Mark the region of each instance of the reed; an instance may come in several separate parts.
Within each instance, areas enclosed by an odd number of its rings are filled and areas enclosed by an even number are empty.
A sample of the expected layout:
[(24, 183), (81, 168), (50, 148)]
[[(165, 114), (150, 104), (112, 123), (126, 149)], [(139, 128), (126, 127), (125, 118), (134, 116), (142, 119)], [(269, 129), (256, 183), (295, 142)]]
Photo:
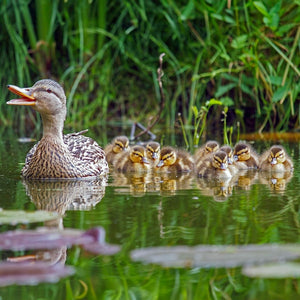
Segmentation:
[[(166, 104), (160, 124), (166, 126), (173, 126), (177, 119), (177, 114), (181, 113), (184, 125), (192, 124), (195, 116), (194, 107), (202, 108), (209, 99), (221, 101), (228, 97), (234, 102), (228, 108), (228, 125), (236, 127), (236, 120), (240, 122), (243, 130), (252, 131), (287, 131), (299, 128), (299, 65), (300, 59), (297, 53), (300, 33), (299, 24), (300, 9), (296, 0), (268, 1), (191, 1), (184, 3), (172, 0), (166, 2), (136, 1), (125, 0), (120, 3), (114, 0), (109, 3), (105, 0), (83, 1), (48, 1), (3, 0), (0, 5), (0, 31), (2, 71), (0, 75), (0, 90), (3, 97), (7, 97), (6, 84), (10, 83), (27, 86), (42, 77), (52, 77), (62, 81), (70, 98), (69, 107), (71, 116), (69, 126), (97, 126), (107, 120), (148, 121), (156, 115), (158, 99), (156, 80), (157, 59), (160, 53), (165, 52), (164, 85)], [(25, 127), (28, 110), (14, 110), (5, 106), (4, 100), (1, 104), (0, 121), (2, 125), (22, 123)], [(241, 115), (247, 110), (247, 119), (243, 125)], [(33, 115), (33, 122), (40, 122)], [(210, 121), (216, 115), (208, 115)]]

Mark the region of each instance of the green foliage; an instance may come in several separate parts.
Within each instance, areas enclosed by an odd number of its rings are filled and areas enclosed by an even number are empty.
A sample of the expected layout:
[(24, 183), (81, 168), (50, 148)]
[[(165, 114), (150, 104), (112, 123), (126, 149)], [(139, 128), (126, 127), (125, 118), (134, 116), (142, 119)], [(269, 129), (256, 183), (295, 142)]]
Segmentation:
[[(9, 83), (26, 86), (43, 77), (51, 77), (63, 82), (67, 92), (69, 113), (68, 125), (74, 127), (97, 126), (105, 121), (118, 119), (147, 122), (158, 112), (159, 100), (156, 71), (160, 53), (165, 52), (163, 85), (166, 96), (166, 103), (162, 118), (167, 126), (174, 125), (179, 112), (184, 125), (194, 124), (194, 107), (201, 109), (210, 98), (230, 102), (223, 105), (228, 107), (228, 123), (236, 128), (236, 120), (241, 121), (243, 130), (289, 130), (299, 128), (299, 60), (300, 12), (298, 0), (283, 0), (275, 2), (270, 0), (252, 1), (201, 0), (177, 1), (170, 0), (156, 1), (120, 1), (93, 0), (89, 1), (5, 0), (0, 3), (0, 31), (2, 71), (0, 77), (2, 99), (0, 117), (1, 124), (13, 123), (28, 129), (28, 119), (38, 123), (36, 116), (27, 110), (6, 107), (4, 99), (10, 99), (5, 87)], [(206, 118), (216, 121), (217, 114), (208, 114)], [(243, 116), (247, 116), (243, 124)]]

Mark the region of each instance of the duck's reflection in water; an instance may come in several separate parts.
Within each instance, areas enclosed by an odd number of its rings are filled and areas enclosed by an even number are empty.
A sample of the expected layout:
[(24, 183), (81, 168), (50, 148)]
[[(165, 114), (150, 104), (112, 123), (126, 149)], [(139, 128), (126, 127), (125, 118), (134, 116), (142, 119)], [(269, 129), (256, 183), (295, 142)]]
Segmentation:
[[(107, 177), (100, 177), (92, 180), (74, 180), (50, 181), (22, 180), (27, 194), (35, 205), (37, 210), (41, 210), (57, 212), (60, 216), (58, 218), (53, 220), (44, 222), (44, 228), (63, 230), (63, 217), (66, 211), (76, 209), (85, 210), (93, 208), (96, 204), (100, 202), (104, 195), (107, 182)], [(67, 253), (67, 246), (63, 246), (55, 249), (49, 249), (34, 251), (28, 255), (16, 257), (10, 257), (8, 260), (12, 262), (37, 261), (42, 261), (51, 265), (58, 264), (65, 264)]]
[(105, 193), (105, 188), (107, 184), (107, 177), (100, 177), (92, 180), (72, 180), (50, 181), (22, 180), (27, 194), (35, 205), (37, 209), (51, 211), (55, 211), (62, 215), (64, 214), (65, 210), (75, 209), (86, 210), (93, 208), (101, 201)]
[(272, 191), (276, 193), (284, 193), (288, 184), (293, 176), (293, 173), (289, 172), (272, 172), (274, 173), (268, 172), (260, 172), (259, 175), (259, 182), (262, 184), (267, 185), (270, 189)]

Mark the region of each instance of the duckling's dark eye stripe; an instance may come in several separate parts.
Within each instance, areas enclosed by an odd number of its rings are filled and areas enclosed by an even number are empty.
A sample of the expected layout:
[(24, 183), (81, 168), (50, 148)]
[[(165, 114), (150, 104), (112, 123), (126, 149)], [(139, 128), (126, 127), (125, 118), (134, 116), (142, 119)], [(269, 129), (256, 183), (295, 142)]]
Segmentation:
[(173, 156), (173, 154), (168, 154), (170, 155), (166, 155), (163, 157), (163, 161), (164, 160), (168, 159)]
[(248, 149), (243, 149), (237, 152), (238, 155), (244, 154), (249, 152)]
[(121, 148), (123, 147), (123, 143), (121, 142), (115, 142), (115, 144)]

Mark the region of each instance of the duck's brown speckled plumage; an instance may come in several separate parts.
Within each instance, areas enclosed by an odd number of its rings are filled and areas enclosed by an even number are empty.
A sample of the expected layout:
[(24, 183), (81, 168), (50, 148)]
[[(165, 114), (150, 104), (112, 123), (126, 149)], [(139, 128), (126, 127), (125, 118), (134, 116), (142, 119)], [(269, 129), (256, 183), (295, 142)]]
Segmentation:
[(101, 147), (91, 138), (83, 136), (82, 132), (65, 135), (62, 134), (63, 126), (66, 114), (66, 98), (62, 87), (55, 81), (46, 79), (38, 81), (32, 88), (24, 89), (9, 85), (9, 89), (22, 97), (22, 99), (9, 100), (8, 104), (17, 105), (30, 105), (41, 114), (43, 122), (43, 138), (31, 149), (26, 158), (25, 165), (22, 170), (23, 177), (33, 179), (72, 178), (79, 178), (102, 175), (108, 173), (108, 166), (105, 158), (105, 154)]

